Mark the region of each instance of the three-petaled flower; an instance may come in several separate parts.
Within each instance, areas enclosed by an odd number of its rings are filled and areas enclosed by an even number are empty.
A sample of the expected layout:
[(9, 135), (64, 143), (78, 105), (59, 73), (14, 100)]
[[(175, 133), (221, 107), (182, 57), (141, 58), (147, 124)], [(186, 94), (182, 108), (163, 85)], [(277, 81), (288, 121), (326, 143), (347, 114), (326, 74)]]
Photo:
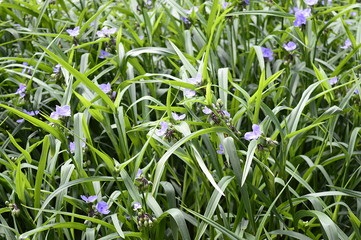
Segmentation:
[(78, 26), (73, 29), (67, 29), (66, 31), (70, 36), (75, 37), (79, 35), (80, 27)]
[(99, 35), (97, 36), (101, 38), (105, 37), (108, 37), (113, 34), (116, 33), (117, 29), (115, 28), (108, 29), (107, 27), (103, 27), (102, 30), (96, 32), (96, 34)]
[(286, 49), (284, 50), (291, 51), (295, 50), (297, 46), (296, 43), (295, 43), (292, 41), (289, 42), (284, 44), (283, 47)]
[(100, 84), (99, 87), (105, 94), (109, 93), (111, 90), (111, 84), (109, 83), (105, 83), (107, 84)]
[(268, 58), (269, 61), (272, 61), (274, 59), (273, 55), (273, 51), (269, 48), (261, 47), (262, 53), (264, 58)]
[(15, 94), (19, 94), (20, 97), (23, 98), (25, 97), (26, 85), (21, 83), (20, 85), (19, 83), (19, 87), (15, 93)]
[(135, 211), (142, 208), (142, 206), (139, 202), (135, 202), (133, 205), (133, 210)]
[(91, 203), (95, 201), (97, 198), (97, 196), (96, 195), (87, 197), (84, 195), (79, 196), (83, 199), (81, 200), (83, 200), (87, 203)]
[(294, 8), (295, 14), (296, 20), (295, 18), (294, 25), (295, 27), (299, 27), (304, 24), (306, 24), (307, 17), (310, 17), (311, 15), (311, 9), (307, 8), (308, 9), (301, 10), (297, 8)]
[(220, 150), (217, 150), (217, 153), (220, 154), (224, 154), (224, 148), (222, 144), (220, 144), (219, 147)]
[(261, 135), (262, 133), (260, 129), (260, 126), (256, 124), (254, 124), (252, 126), (252, 130), (254, 131), (250, 132), (246, 132), (244, 136), (245, 139), (247, 140), (251, 140), (258, 139)]
[(348, 49), (351, 45), (352, 47), (352, 41), (351, 43), (350, 39), (346, 39), (344, 43), (344, 46), (339, 47), (342, 49)]
[(96, 208), (98, 212), (103, 214), (107, 214), (111, 211), (108, 210), (109, 207), (107, 203), (103, 201), (101, 201), (97, 203)]
[(168, 127), (168, 123), (164, 121), (163, 121), (161, 122), (160, 123), (161, 129), (158, 130), (154, 133), (158, 136), (163, 136), (167, 131)]
[(185, 120), (186, 114), (183, 114), (179, 115), (176, 113), (172, 112), (172, 116), (174, 120), (179, 121), (183, 120), (184, 118)]
[(69, 105), (61, 106), (63, 107), (56, 105), (56, 111), (51, 113), (50, 116), (50, 118), (57, 120), (59, 119), (59, 117), (71, 116), (70, 107)]
[[(38, 110), (34, 111), (31, 111), (23, 110), (23, 112), (31, 116), (34, 116), (39, 114), (39, 111)], [(24, 119), (19, 119), (15, 122), (20, 123), (24, 122)]]
[(338, 78), (336, 77), (332, 77), (334, 78), (329, 79), (329, 82), (331, 86), (336, 84), (338, 82)]
[(314, 5), (318, 3), (318, 0), (304, 0), (305, 3), (310, 6)]

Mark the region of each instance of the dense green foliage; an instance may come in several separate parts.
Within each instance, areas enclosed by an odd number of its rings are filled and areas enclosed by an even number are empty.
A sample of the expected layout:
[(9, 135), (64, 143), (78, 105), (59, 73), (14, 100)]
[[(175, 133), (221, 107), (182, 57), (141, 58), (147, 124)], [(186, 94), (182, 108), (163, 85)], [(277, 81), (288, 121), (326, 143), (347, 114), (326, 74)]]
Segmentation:
[[(153, 1), (129, 0), (107, 1), (77, 1), (57, 0), (35, 1), (1, 0), (0, 8), (0, 239), (224, 239), (361, 239), (361, 147), (360, 137), (361, 124), (360, 83), (361, 31), (360, 4), (355, 1), (326, 1), (309, 7), (302, 1), (251, 1), (233, 0), (227, 5), (224, 1), (174, 0)], [(302, 18), (294, 7), (311, 10), (300, 26), (295, 26)], [(289, 41), (296, 43), (296, 49), (287, 50)]]

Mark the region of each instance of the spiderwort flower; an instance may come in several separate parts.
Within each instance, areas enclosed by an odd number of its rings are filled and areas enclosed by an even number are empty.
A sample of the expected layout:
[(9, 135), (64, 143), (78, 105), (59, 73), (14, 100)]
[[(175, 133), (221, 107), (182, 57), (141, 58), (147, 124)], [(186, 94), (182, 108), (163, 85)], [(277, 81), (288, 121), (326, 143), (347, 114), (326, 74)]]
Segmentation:
[(191, 10), (187, 10), (183, 11), (187, 14), (191, 14), (194, 10), (194, 12), (197, 12), (199, 8), (195, 6), (191, 8), (189, 9)]
[(225, 2), (222, 4), (222, 8), (225, 9), (229, 6), (230, 3), (229, 2)]
[(354, 94), (359, 94), (359, 90), (356, 88), (354, 92)]
[(230, 113), (228, 111), (224, 110), (221, 111), (222, 115), (223, 115), (229, 118), (230, 118)]
[(344, 46), (339, 47), (342, 49), (348, 49), (351, 45), (352, 47), (352, 41), (351, 43), (350, 39), (346, 39), (344, 43)]
[(103, 201), (101, 201), (97, 203), (96, 208), (98, 212), (103, 214), (107, 214), (111, 211), (108, 210), (109, 207), (107, 203)]
[(317, 4), (318, 0), (304, 0), (305, 3), (310, 6)]
[(189, 98), (195, 96), (196, 94), (197, 93), (193, 90), (189, 89), (184, 89), (184, 93), (185, 97)]
[(222, 144), (220, 144), (219, 147), (220, 150), (217, 150), (217, 153), (220, 154), (224, 154), (224, 148)]
[(51, 113), (50, 116), (50, 118), (52, 118), (56, 120), (60, 119), (58, 118), (60, 117), (67, 116), (71, 116), (70, 107), (69, 105), (66, 105), (62, 107), (57, 105), (56, 106), (56, 111)]
[(180, 17), (179, 19), (186, 24), (191, 24), (191, 22), (185, 17)]
[(161, 129), (160, 129), (155, 132), (157, 136), (161, 136), (165, 134), (167, 131), (168, 127), (168, 123), (164, 121), (161, 121), (160, 123)]
[[(25, 67), (24, 69), (23, 67), (22, 73), (26, 73), (24, 72), (30, 73), (30, 69), (29, 68), (27, 72)], [(22, 65), (26, 66), (30, 65), (26, 62), (23, 62)]]
[(336, 84), (338, 82), (338, 78), (336, 77), (332, 77), (334, 78), (329, 79), (329, 83), (331, 86)]
[(273, 55), (273, 51), (269, 48), (261, 47), (262, 53), (264, 58), (268, 58), (269, 61), (272, 61), (274, 59)]
[[(75, 142), (70, 142), (69, 145), (70, 152), (73, 153), (75, 152)], [(82, 142), (82, 146), (83, 148), (87, 145), (86, 144), (85, 142)], [(82, 139), (85, 141), (85, 138)]]
[(194, 85), (197, 85), (201, 83), (202, 81), (202, 75), (200, 74), (196, 74), (198, 75), (194, 78), (190, 78), (185, 82), (190, 83)]
[(138, 169), (137, 173), (135, 177), (138, 178), (140, 178), (143, 173), (142, 169)]
[(113, 34), (116, 33), (117, 29), (115, 28), (108, 29), (107, 27), (103, 27), (102, 30), (96, 32), (96, 33), (98, 36), (98, 37), (102, 38), (107, 37), (111, 37), (109, 36)]
[(250, 132), (246, 132), (244, 136), (245, 139), (248, 140), (258, 139), (261, 135), (262, 133), (260, 129), (260, 126), (256, 124), (253, 124), (252, 126), (252, 130), (254, 131)]
[(107, 84), (100, 84), (99, 87), (105, 94), (109, 93), (111, 90), (111, 84), (109, 83), (105, 83)]
[(352, 11), (351, 13), (350, 11), (350, 15), (354, 17), (355, 16), (357, 16), (357, 12)]
[(179, 121), (183, 120), (184, 118), (185, 120), (186, 114), (183, 114), (179, 115), (173, 112), (172, 111), (172, 116), (174, 120)]
[(20, 85), (19, 83), (19, 87), (15, 93), (15, 94), (19, 94), (20, 97), (23, 98), (25, 97), (26, 85), (21, 83)]
[(283, 47), (286, 49), (284, 50), (291, 51), (295, 50), (297, 46), (296, 43), (295, 43), (292, 41), (289, 42), (284, 44)]
[[(331, 4), (332, 2), (332, 0), (328, 0), (327, 3), (327, 4)], [(325, 5), (325, 1), (324, 0), (320, 2), (322, 3), (320, 4)]]
[[(34, 111), (31, 111), (23, 110), (23, 112), (31, 116), (34, 116), (39, 114), (39, 111), (38, 110)], [(15, 122), (20, 123), (24, 122), (24, 119), (19, 119)]]
[(59, 73), (60, 72), (61, 66), (62, 65), (58, 64), (54, 66), (53, 69), (53, 73)]
[(142, 208), (142, 206), (139, 202), (135, 202), (133, 205), (133, 210), (135, 211)]
[(104, 50), (100, 50), (100, 54), (99, 57), (100, 59), (104, 59), (108, 57), (109, 57), (110, 53), (109, 53)]
[(80, 27), (78, 26), (73, 29), (67, 29), (66, 31), (69, 35), (73, 37), (77, 37), (79, 35)]
[(296, 19), (295, 18), (294, 25), (295, 27), (299, 27), (304, 24), (306, 24), (307, 17), (310, 17), (311, 15), (311, 9), (307, 8), (308, 9), (301, 10), (297, 8), (295, 8), (294, 11), (295, 11), (295, 15)]
[(205, 106), (203, 110), (202, 108), (202, 111), (203, 113), (208, 115), (212, 113), (212, 110)]
[(87, 203), (91, 203), (95, 201), (97, 198), (97, 196), (96, 195), (87, 197), (84, 195), (79, 196), (83, 199), (81, 200), (83, 200)]

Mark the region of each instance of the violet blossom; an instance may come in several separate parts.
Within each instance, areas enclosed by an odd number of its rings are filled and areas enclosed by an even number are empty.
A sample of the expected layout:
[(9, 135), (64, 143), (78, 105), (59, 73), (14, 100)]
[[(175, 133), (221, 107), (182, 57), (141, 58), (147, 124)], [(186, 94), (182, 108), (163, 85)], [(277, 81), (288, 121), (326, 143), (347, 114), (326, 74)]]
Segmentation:
[(261, 47), (262, 53), (264, 58), (268, 58), (269, 61), (272, 61), (274, 59), (273, 55), (273, 51), (269, 48)]
[(248, 140), (258, 139), (261, 135), (262, 133), (260, 129), (260, 126), (256, 124), (253, 124), (252, 126), (252, 130), (254, 131), (250, 132), (246, 132), (244, 136), (245, 139)]
[(107, 84), (100, 84), (99, 87), (105, 94), (109, 93), (111, 90), (111, 84), (109, 83), (105, 83)]
[(80, 27), (78, 26), (73, 29), (67, 29), (66, 31), (70, 36), (75, 37), (79, 35)]
[(101, 201), (97, 203), (96, 208), (98, 212), (103, 214), (107, 214), (111, 211), (108, 210), (109, 207), (107, 203), (103, 201)]
[(87, 197), (84, 195), (79, 196), (83, 199), (81, 200), (83, 200), (87, 203), (91, 203), (95, 201), (97, 198), (96, 194), (95, 196), (91, 196)]
[(67, 116), (71, 116), (70, 107), (69, 105), (61, 106), (63, 107), (56, 105), (56, 111), (55, 111), (50, 114), (50, 118), (57, 120), (61, 117)]
[(295, 43), (292, 41), (289, 42), (284, 44), (283, 47), (286, 49), (284, 50), (291, 51), (295, 50), (297, 46), (296, 43)]
[(179, 115), (173, 112), (172, 111), (172, 116), (174, 120), (179, 121), (183, 120), (184, 118), (185, 120), (186, 114), (183, 114)]
[(350, 39), (346, 39), (344, 43), (344, 46), (339, 47), (342, 49), (347, 49), (352, 46), (352, 41), (351, 43)]
[(154, 133), (158, 136), (161, 136), (165, 134), (167, 131), (168, 127), (168, 123), (164, 121), (161, 121), (160, 123), (161, 129), (158, 130)]

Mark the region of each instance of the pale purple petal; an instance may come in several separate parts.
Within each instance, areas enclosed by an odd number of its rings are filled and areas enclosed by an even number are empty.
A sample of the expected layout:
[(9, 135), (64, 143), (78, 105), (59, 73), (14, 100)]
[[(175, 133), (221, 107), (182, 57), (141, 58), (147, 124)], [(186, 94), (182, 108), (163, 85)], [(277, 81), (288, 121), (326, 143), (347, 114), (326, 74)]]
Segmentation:
[(338, 78), (336, 77), (334, 77), (330, 79), (329, 80), (330, 85), (334, 85), (338, 82)]
[(89, 196), (88, 198), (88, 202), (95, 202), (93, 201), (97, 200), (97, 196), (95, 195), (93, 196)]
[(192, 97), (196, 95), (196, 92), (193, 90), (189, 89), (185, 89), (184, 91), (184, 95), (188, 98)]
[(229, 2), (225, 2), (222, 4), (222, 8), (225, 9), (229, 6), (230, 3)]
[(212, 113), (212, 110), (207, 107), (203, 107), (205, 108), (203, 109), (202, 110), (203, 113), (208, 115)]
[(102, 31), (97, 31), (96, 33), (98, 37), (102, 38), (105, 37), (105, 33), (101, 30)]
[(252, 126), (252, 130), (254, 131), (245, 133), (244, 137), (246, 140), (250, 140), (257, 139), (261, 136), (262, 133), (260, 129), (260, 126), (256, 124), (253, 124)]
[(106, 202), (102, 201), (101, 201), (97, 203), (96, 208), (98, 212), (103, 214), (107, 214), (111, 211), (108, 210), (108, 204)]
[(284, 50), (291, 51), (295, 50), (297, 46), (296, 43), (295, 43), (292, 41), (291, 41), (287, 43), (282, 46), (286, 49)]
[(224, 148), (222, 144), (220, 144), (219, 147), (220, 150), (217, 150), (217, 153), (220, 154), (224, 154)]
[(67, 105), (60, 107), (61, 106), (56, 106), (56, 113), (60, 116), (71, 116), (70, 107), (69, 105)]
[(50, 118), (55, 119), (53, 120), (58, 120), (59, 118), (59, 114), (57, 112), (53, 112), (50, 114)]
[(161, 136), (165, 134), (167, 131), (168, 127), (168, 123), (164, 121), (160, 122), (161, 129), (160, 129), (155, 132), (157, 136)]
[(352, 41), (351, 43), (350, 39), (346, 39), (344, 43), (344, 46), (339, 47), (342, 49), (346, 49), (350, 47), (351, 45), (352, 47)]
[(107, 84), (100, 84), (99, 87), (103, 92), (107, 94), (108, 93), (111, 91), (111, 84), (109, 83), (105, 83)]
[(78, 26), (73, 29), (67, 29), (66, 31), (70, 36), (75, 37), (79, 35), (80, 27)]
[(192, 85), (197, 85), (201, 83), (202, 81), (202, 75), (200, 74), (196, 74), (198, 75), (194, 78), (190, 78), (186, 81), (189, 83), (194, 84)]
[(136, 176), (136, 178), (139, 178), (143, 173), (142, 169), (138, 169)]
[(230, 118), (230, 113), (227, 111), (224, 110), (222, 111), (223, 115), (224, 115), (229, 118)]
[(172, 116), (174, 120), (178, 121), (183, 120), (186, 116), (186, 114), (179, 115), (173, 112), (172, 111)]
[(75, 142), (70, 142), (69, 147), (71, 153), (74, 153), (75, 151)]
[(304, 0), (305, 3), (310, 6), (317, 4), (318, 0)]
[(108, 57), (109, 57), (110, 53), (104, 50), (100, 50), (100, 54), (99, 57), (100, 59), (104, 59)]
[(137, 210), (142, 208), (142, 206), (139, 202), (135, 202), (133, 205), (133, 209), (136, 210)]
[(56, 64), (54, 68), (53, 66), (53, 73), (59, 73), (61, 68), (61, 66), (62, 65), (58, 64), (57, 65)]

